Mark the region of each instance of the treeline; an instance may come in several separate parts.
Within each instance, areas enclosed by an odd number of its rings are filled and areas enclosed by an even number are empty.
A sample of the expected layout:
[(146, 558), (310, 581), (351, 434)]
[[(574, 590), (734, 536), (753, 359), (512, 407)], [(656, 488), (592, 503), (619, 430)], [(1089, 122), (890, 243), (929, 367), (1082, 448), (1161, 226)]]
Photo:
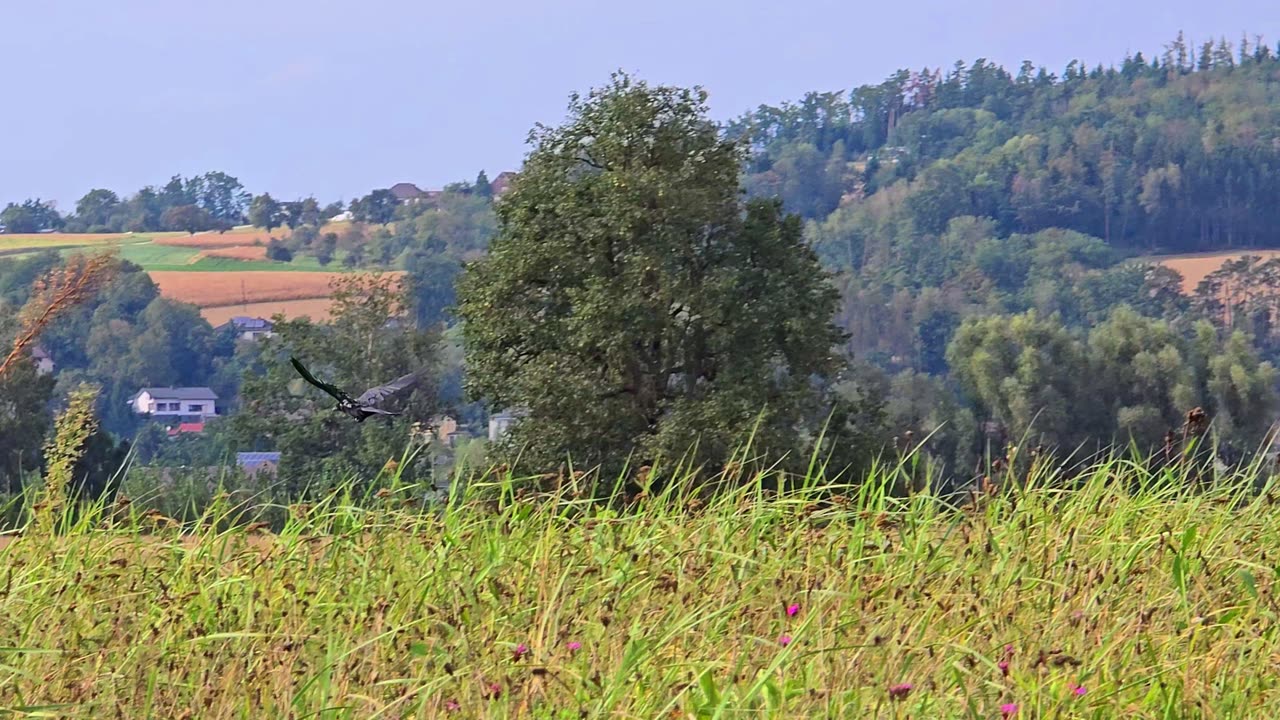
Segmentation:
[(789, 209), (816, 220), (838, 208), (890, 189), (903, 193), (904, 215), (919, 233), (938, 234), (957, 216), (993, 218), (1001, 234), (1034, 232), (1054, 226), (1095, 236), (1120, 249), (1175, 252), (1276, 244), (1280, 209), (1272, 200), (1280, 193), (1280, 55), (1260, 40), (1242, 39), (1236, 47), (1224, 40), (1196, 45), (1180, 36), (1157, 58), (1128, 56), (1118, 68), (1070, 63), (1060, 76), (1026, 62), (1015, 74), (983, 59), (941, 70), (899, 71), (882, 83), (843, 93), (811, 93), (798, 103), (760, 109), (732, 123), (729, 130), (752, 147), (746, 184), (753, 193), (781, 196)]
[(63, 216), (50, 203), (34, 199), (8, 204), (0, 214), (0, 223), (8, 233), (25, 233), (55, 230), (77, 233), (180, 231), (226, 230), (242, 221), (250, 198), (237, 178), (217, 171), (189, 178), (175, 175), (162, 187), (147, 186), (124, 198), (109, 189), (93, 188), (77, 201), (74, 212)]

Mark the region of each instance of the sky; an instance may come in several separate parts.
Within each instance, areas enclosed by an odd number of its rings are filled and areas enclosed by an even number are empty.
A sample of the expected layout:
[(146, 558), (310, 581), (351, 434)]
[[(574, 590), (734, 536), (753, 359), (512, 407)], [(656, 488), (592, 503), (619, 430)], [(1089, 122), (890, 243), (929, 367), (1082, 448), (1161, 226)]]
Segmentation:
[(956, 60), (988, 59), (1015, 71), (1024, 59), (1059, 73), (1071, 59), (1117, 66), (1128, 52), (1155, 55), (1182, 30), (1197, 45), (1210, 38), (1262, 35), (1273, 48), (1280, 39), (1280, 19), (1271, 0), (904, 0), (899, 2), (651, 0), (625, 3), (578, 0), (451, 2), (432, 0), (110, 0), (0, 0), (0, 69), (4, 77), (0, 108), (0, 204), (32, 197), (52, 199), (66, 212), (90, 188), (105, 187), (125, 195), (147, 185), (217, 169), (235, 176), (253, 193), (268, 191), (279, 199), (348, 200), (403, 180), (427, 189), (520, 167), (532, 125), (563, 122), (569, 94), (605, 84), (611, 72), (621, 68), (651, 83), (704, 86), (715, 118), (726, 120), (763, 105), (797, 100), (809, 91), (845, 90), (882, 80), (899, 68), (950, 68)]

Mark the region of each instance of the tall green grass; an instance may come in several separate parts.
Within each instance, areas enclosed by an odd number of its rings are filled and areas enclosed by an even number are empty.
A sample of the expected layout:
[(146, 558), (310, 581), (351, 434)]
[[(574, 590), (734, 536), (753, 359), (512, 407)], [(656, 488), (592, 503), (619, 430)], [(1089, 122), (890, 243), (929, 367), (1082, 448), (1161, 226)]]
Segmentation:
[[(400, 485), (392, 474), (360, 497), (341, 489), (305, 505), (258, 505), (221, 494), (198, 519), (176, 525), (135, 500), (68, 511), (52, 533), (24, 532), (0, 551), (0, 705), (15, 716), (256, 718), (577, 717), (998, 718), (1016, 708), (1017, 717), (1108, 718), (1273, 717), (1280, 698), (1277, 579), (1280, 569), (1280, 529), (1269, 467), (1193, 483), (1188, 470), (1114, 457), (1067, 479), (1049, 466), (1033, 464), (1024, 476), (957, 508), (928, 488), (895, 497), (904, 464), (883, 464), (858, 486), (827, 485), (817, 463), (808, 477), (780, 489), (765, 475), (739, 477), (737, 486), (711, 496), (687, 491), (689, 476), (651, 491), (592, 501), (591, 477), (570, 474), (540, 491), (533, 482), (491, 473), (456, 483), (440, 503), (424, 503), (425, 488)], [(276, 533), (256, 522), (275, 513)]]

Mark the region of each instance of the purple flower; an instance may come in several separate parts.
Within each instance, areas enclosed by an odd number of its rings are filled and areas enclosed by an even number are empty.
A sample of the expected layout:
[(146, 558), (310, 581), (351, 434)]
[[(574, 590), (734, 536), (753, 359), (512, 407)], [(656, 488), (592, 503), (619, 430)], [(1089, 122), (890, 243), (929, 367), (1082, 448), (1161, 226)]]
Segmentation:
[(784, 634), (779, 638), (778, 642), (784, 647), (788, 645), (792, 642), (792, 638), (788, 635)]
[(1077, 696), (1083, 696), (1087, 692), (1085, 687), (1078, 685), (1072, 685), (1071, 689), (1073, 694)]
[(906, 698), (914, 686), (910, 683), (902, 683), (889, 687), (889, 698), (893, 700), (898, 700)]
[(460, 704), (456, 700), (450, 699), (445, 702), (445, 707), (448, 711), (452, 712), (456, 711), (460, 709)]
[(529, 652), (529, 650), (525, 644), (521, 643), (522, 644), (518, 644), (513, 653), (513, 659), (517, 661), (521, 660), (523, 656), (527, 655)]
[(1003, 660), (999, 662), (998, 661), (997, 665), (1001, 672), (1003, 676), (1007, 677), (1009, 674), (1009, 663)]
[(582, 646), (580, 642), (576, 641), (570, 641), (567, 643), (567, 647), (570, 652), (575, 652), (581, 649)]
[(1015, 703), (1007, 703), (1000, 706), (1000, 710), (1003, 718), (1010, 718), (1018, 712), (1018, 705)]
[(790, 604), (786, 609), (786, 613), (789, 617), (794, 616), (799, 612), (800, 608), (800, 604)]

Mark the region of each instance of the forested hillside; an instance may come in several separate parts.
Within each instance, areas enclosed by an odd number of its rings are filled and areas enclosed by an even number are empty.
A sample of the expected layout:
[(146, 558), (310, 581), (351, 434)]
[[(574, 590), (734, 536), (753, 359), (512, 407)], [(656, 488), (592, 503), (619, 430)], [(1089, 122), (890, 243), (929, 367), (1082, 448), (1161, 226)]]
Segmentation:
[(1244, 446), (1256, 447), (1274, 412), (1271, 361), (1277, 359), (1278, 264), (1247, 261), (1227, 264), (1188, 298), (1176, 272), (1131, 258), (1165, 253), (1280, 247), (1280, 55), (1260, 40), (1194, 42), (1181, 35), (1151, 59), (1135, 53), (1116, 66), (1088, 68), (1074, 61), (1059, 74), (1026, 62), (1014, 72), (980, 59), (948, 70), (899, 71), (879, 85), (807, 95), (798, 103), (758, 109), (728, 126), (751, 150), (744, 184), (752, 194), (774, 196), (807, 219), (807, 235), (843, 291), (840, 322), (849, 332), (849, 353), (871, 367), (854, 394), (884, 397), (889, 432), (937, 432), (931, 441), (947, 457), (966, 462), (985, 445), (979, 427), (998, 445), (1034, 426), (1033, 440), (1071, 445), (1136, 440), (1149, 447), (1182, 422), (1182, 413), (1201, 404)]
[(749, 138), (754, 151), (747, 184), (754, 192), (781, 195), (789, 209), (815, 219), (895, 187), (900, 194), (901, 218), (920, 233), (940, 234), (952, 218), (968, 215), (992, 218), (1001, 234), (1059, 227), (1097, 236), (1116, 248), (1170, 252), (1274, 244), (1280, 211), (1272, 201), (1280, 191), (1280, 58), (1266, 45), (1242, 40), (1237, 50), (1224, 40), (1197, 47), (1180, 37), (1150, 62), (1140, 52), (1117, 66), (1088, 69), (1073, 61), (1060, 76), (1026, 62), (1015, 74), (978, 58), (971, 66), (960, 62), (948, 72), (902, 70), (877, 86), (863, 86), (848, 93), (812, 93), (795, 105), (764, 107), (732, 124), (731, 132)]

